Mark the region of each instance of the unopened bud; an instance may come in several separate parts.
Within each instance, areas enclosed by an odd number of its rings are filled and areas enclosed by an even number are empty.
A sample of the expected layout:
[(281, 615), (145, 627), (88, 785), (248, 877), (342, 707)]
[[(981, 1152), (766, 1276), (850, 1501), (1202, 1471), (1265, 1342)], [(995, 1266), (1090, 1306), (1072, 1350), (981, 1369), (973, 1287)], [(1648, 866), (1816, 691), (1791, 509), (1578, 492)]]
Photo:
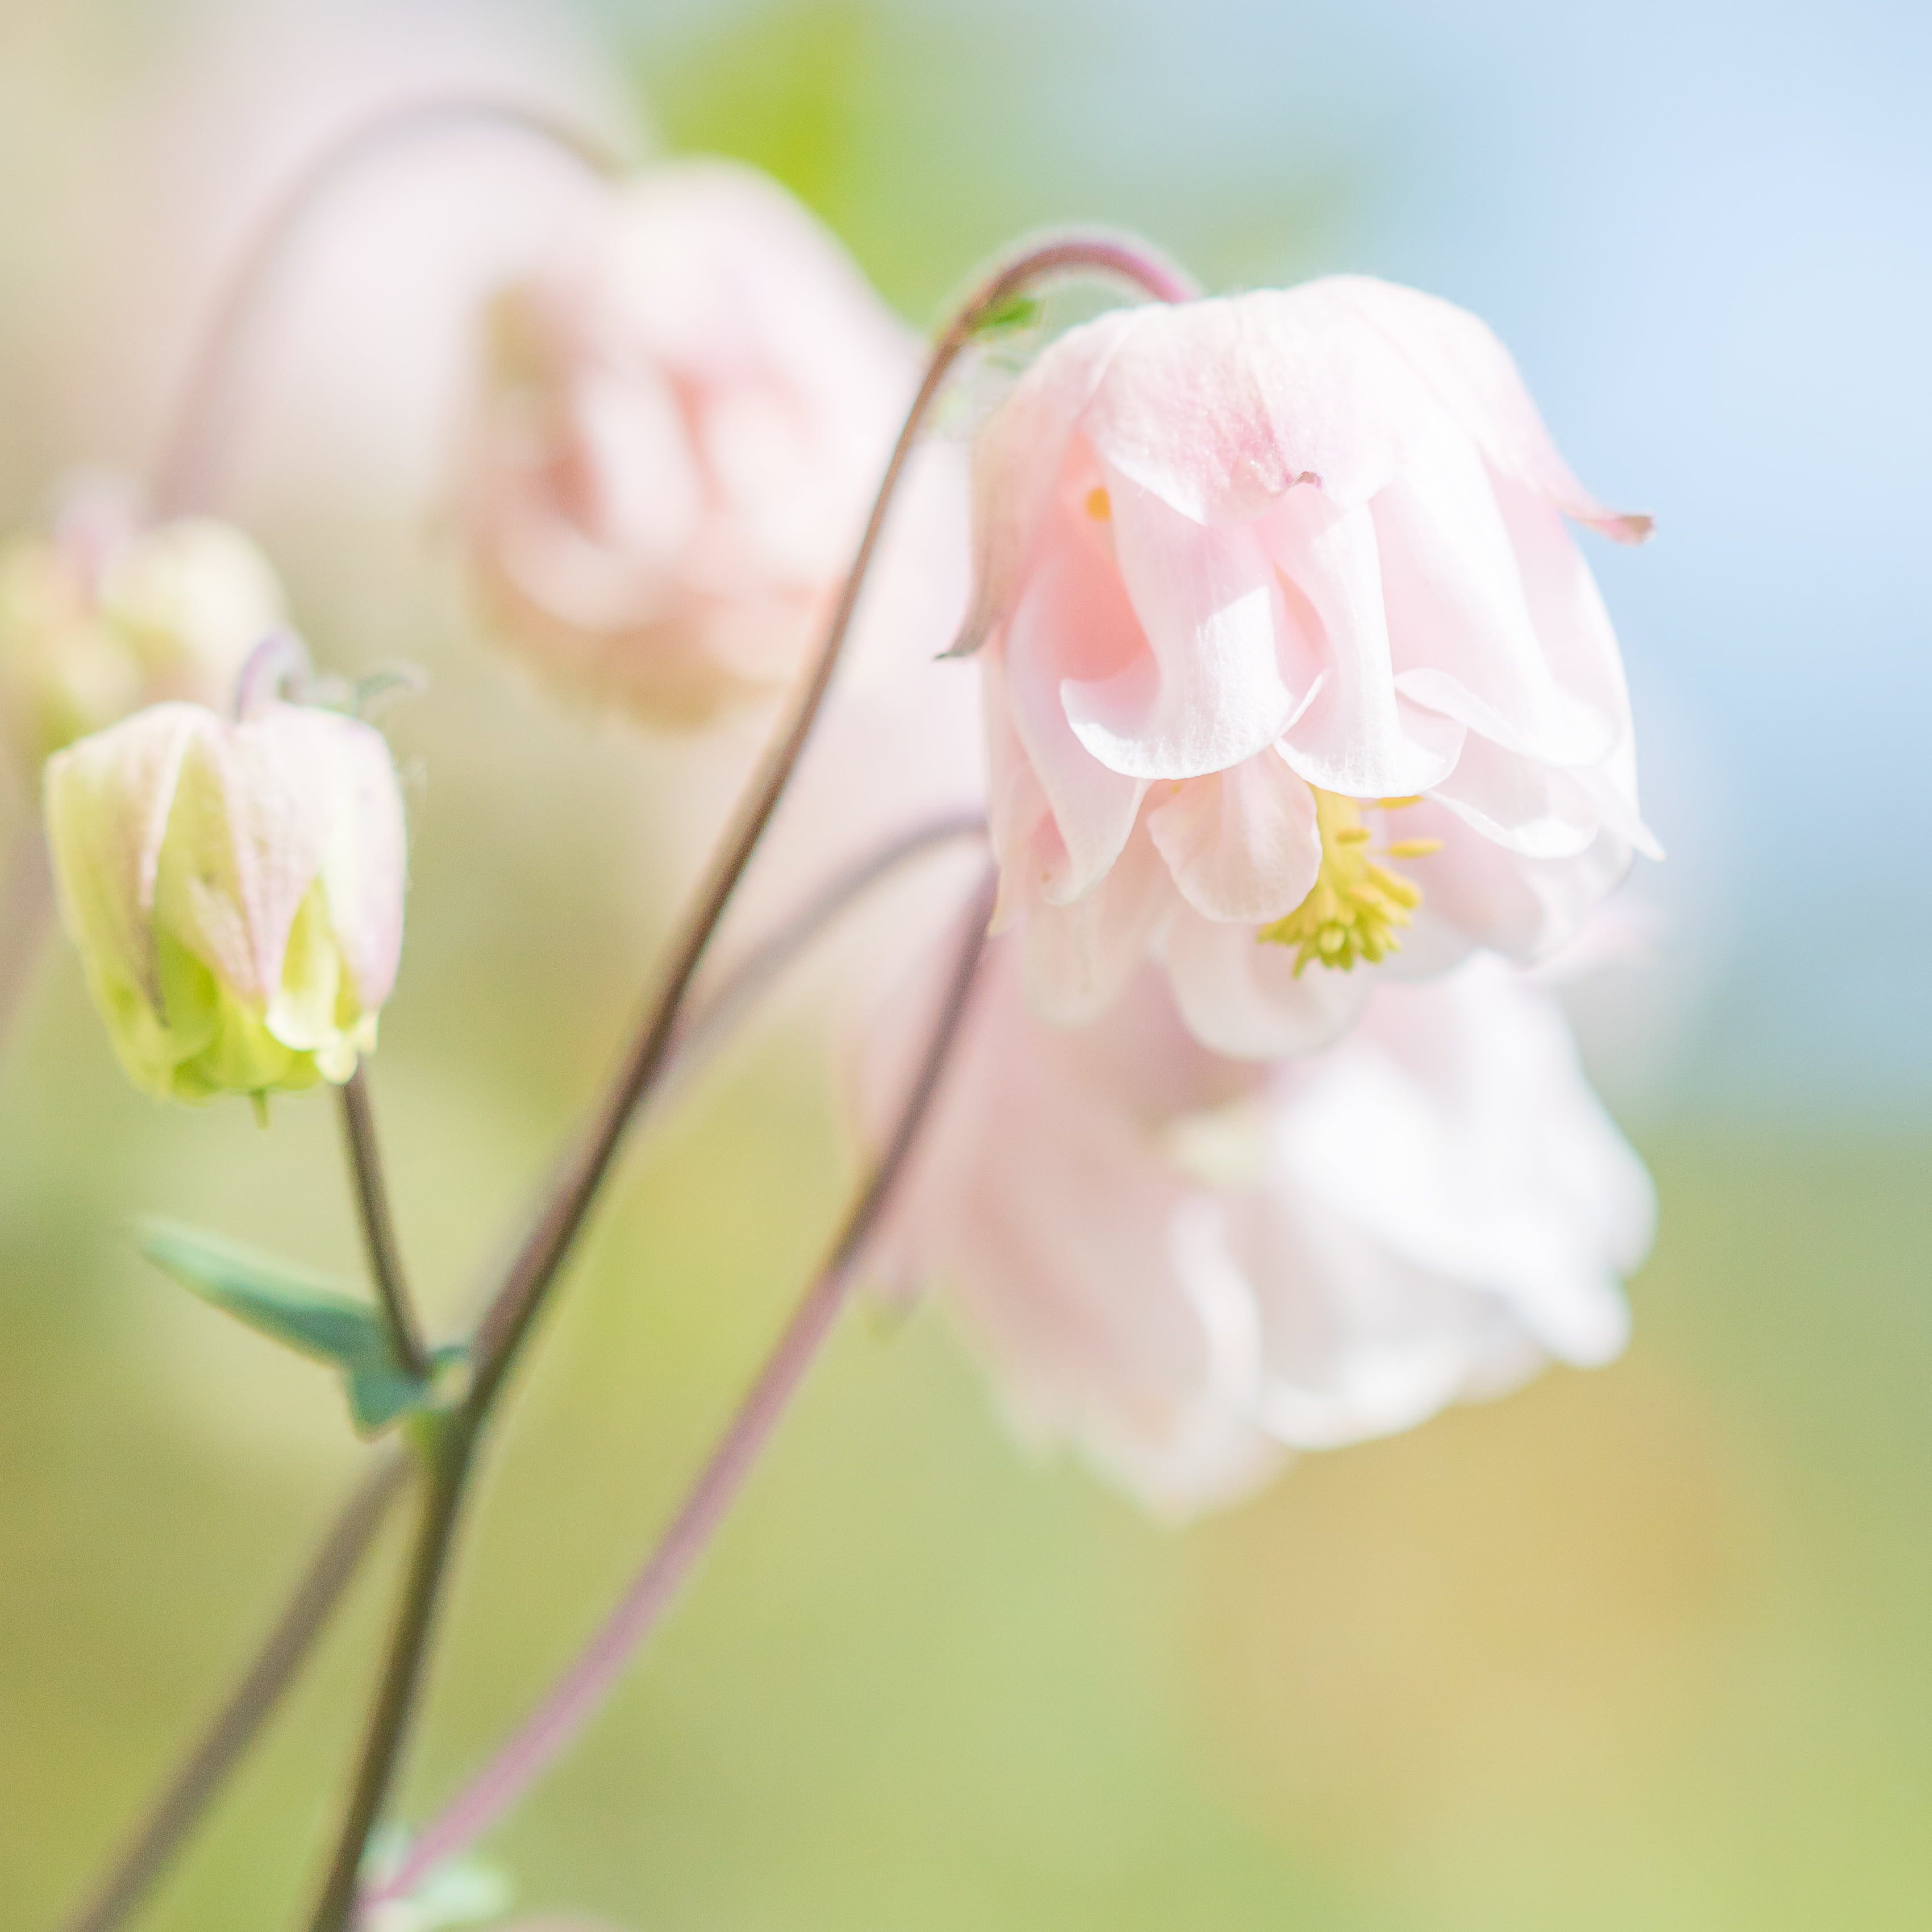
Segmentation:
[(271, 700), (237, 723), (187, 702), (159, 704), (74, 744), (46, 764), (44, 802), (64, 922), (81, 953), (91, 990), (129, 1076), (146, 1091), (184, 1100), (304, 1088), (322, 1079), (344, 1082), (375, 1042), (378, 1012), (392, 985), (400, 950), (405, 866), (404, 814), (387, 742), (373, 728), (340, 713)]
[(72, 494), (50, 532), (20, 535), (0, 548), (0, 710), (19, 754), (32, 766), (74, 740), (116, 722), (142, 705), (170, 698), (220, 705), (251, 648), (286, 620), (282, 593), (272, 568), (253, 542), (229, 524), (199, 517), (145, 526), (125, 493), (98, 482)]

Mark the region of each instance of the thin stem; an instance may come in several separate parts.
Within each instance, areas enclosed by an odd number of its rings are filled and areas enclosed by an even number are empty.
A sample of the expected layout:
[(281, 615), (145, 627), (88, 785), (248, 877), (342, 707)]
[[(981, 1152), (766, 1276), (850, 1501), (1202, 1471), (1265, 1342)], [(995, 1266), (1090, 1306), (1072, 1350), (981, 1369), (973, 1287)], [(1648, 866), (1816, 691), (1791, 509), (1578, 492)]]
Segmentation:
[(1112, 236), (1074, 236), (1042, 240), (996, 269), (962, 304), (939, 338), (884, 474), (856, 554), (788, 722), (768, 751), (720, 845), (674, 949), (659, 989), (578, 1154), (511, 1268), (476, 1336), (475, 1402), (481, 1409), (492, 1400), (589, 1210), (638, 1101), (662, 1068), (683, 1001), (723, 914), (777, 806), (824, 704), (899, 482), (926, 417), (953, 363), (987, 317), (1042, 278), (1077, 270), (1113, 274), (1162, 301), (1184, 299), (1193, 290), (1183, 274), (1144, 247)]
[(345, 1141), (356, 1184), (356, 1201), (372, 1277), (394, 1360), (419, 1381), (430, 1374), (430, 1359), (407, 1288), (391, 1210), (364, 1070), (360, 1063), (348, 1081), (338, 1088)]
[(93, 1895), (65, 1922), (63, 1932), (111, 1932), (133, 1910), (272, 1712), (299, 1665), (314, 1644), (414, 1466), (409, 1455), (392, 1446), (363, 1478), (343, 1507), (254, 1660)]
[(400, 1748), (417, 1703), (444, 1576), (452, 1553), (477, 1439), (474, 1429), (460, 1414), (443, 1419), (428, 1459), (428, 1478), (416, 1541), (380, 1688), (335, 1854), (311, 1921), (312, 1932), (338, 1932), (350, 1922), (367, 1841), (380, 1817), (400, 1757)]
[(908, 862), (950, 843), (986, 838), (988, 824), (982, 812), (962, 812), (940, 815), (886, 839), (835, 874), (736, 962), (677, 1034), (662, 1075), (645, 1098), (662, 1102), (673, 1079), (701, 1066), (712, 1049), (808, 946), (850, 904)]
[(282, 194), (258, 225), (233, 267), (200, 345), (154, 475), (154, 501), (160, 514), (173, 515), (206, 507), (212, 491), (218, 456), (231, 423), (240, 353), (278, 266), (309, 218), (345, 179), (389, 149), (418, 139), (467, 128), (494, 128), (532, 139), (607, 182), (621, 171), (622, 159), (602, 141), (538, 107), (508, 100), (452, 96), (384, 110), (340, 136), (322, 151)]
[[(452, 1421), (466, 1446), (451, 1474), (450, 1526), (468, 1474), (469, 1456), (564, 1259), (582, 1226), (635, 1110), (668, 1061), (684, 1002), (710, 942), (786, 788), (826, 698), (898, 484), (928, 412), (953, 363), (987, 318), (1042, 277), (1075, 270), (1117, 274), (1160, 300), (1182, 300), (1194, 291), (1184, 277), (1150, 250), (1112, 235), (1066, 236), (1034, 243), (986, 278), (942, 332), (891, 456), (850, 570), (788, 720), (748, 787), (673, 948), (659, 989), (575, 1159), (570, 1162), (478, 1327), (471, 1349), (472, 1388)], [(341, 1932), (368, 1832), (376, 1820), (404, 1738), (448, 1551), (448, 1535), (420, 1572), (426, 1603), (406, 1599), (356, 1790), (311, 1932)], [(390, 1687), (400, 1684), (410, 1694), (391, 1700)]]
[(852, 1207), (828, 1256), (667, 1531), (602, 1628), (516, 1735), (480, 1775), (417, 1838), (398, 1870), (364, 1895), (364, 1910), (405, 1895), (440, 1864), (464, 1850), (514, 1804), (601, 1706), (716, 1534), (829, 1333), (856, 1276), (857, 1262), (924, 1124), (966, 1010), (994, 899), (990, 875), (975, 894), (968, 915), (968, 932), (920, 1066), (878, 1165)]
[(17, 1009), (32, 982), (53, 904), (52, 882), (43, 829), (37, 812), (16, 834), (6, 859), (4, 878), (0, 878), (0, 1046), (4, 1046)]
[[(119, 1861), (62, 1932), (116, 1932), (196, 1823), (272, 1714), (320, 1634), (401, 1489), (415, 1460), (392, 1447), (352, 1492), (277, 1622), (217, 1718), (170, 1783)], [(680, 1034), (665, 1074), (650, 1097), (661, 1103), (672, 1078), (702, 1063), (778, 975), (872, 886), (916, 858), (954, 840), (984, 835), (984, 820), (974, 814), (935, 818), (890, 839), (842, 870), (735, 964)]]

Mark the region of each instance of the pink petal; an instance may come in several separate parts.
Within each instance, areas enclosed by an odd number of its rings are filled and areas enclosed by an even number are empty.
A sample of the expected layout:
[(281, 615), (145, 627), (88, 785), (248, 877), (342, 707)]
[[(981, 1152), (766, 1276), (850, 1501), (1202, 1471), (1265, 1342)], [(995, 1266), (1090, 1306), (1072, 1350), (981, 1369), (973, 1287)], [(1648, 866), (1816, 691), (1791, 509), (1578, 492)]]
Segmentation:
[[(152, 919), (161, 851), (184, 760), (192, 744), (203, 734), (220, 728), (214, 714), (192, 703), (167, 702), (148, 707), (106, 730), (85, 736), (49, 759), (44, 780), (50, 801), (46, 818), (68, 924), (89, 947), (104, 950), (125, 978), (158, 1004)], [(58, 809), (52, 801), (56, 784), (63, 796)]]
[(972, 466), (975, 599), (955, 650), (962, 653), (976, 650), (1011, 608), (1062, 482), (1062, 472), (1078, 420), (1123, 338), (1142, 310), (1120, 310), (1067, 332), (1046, 351), (974, 438)]
[(393, 988), (401, 946), (406, 866), (406, 836), (400, 791), (387, 742), (378, 730), (355, 719), (315, 712), (333, 771), (331, 783), (332, 824), (322, 873), (332, 928), (362, 1010), (371, 1013), (381, 1006)]
[(1582, 852), (1594, 842), (1602, 820), (1595, 799), (1577, 774), (1550, 767), (1472, 734), (1454, 772), (1429, 790), (1428, 796), (1489, 839), (1514, 853), (1538, 858), (1565, 858)]
[(1474, 943), (1523, 964), (1532, 963), (1576, 936), (1596, 905), (1612, 891), (1628, 870), (1632, 854), (1628, 843), (1611, 832), (1601, 832), (1586, 848), (1568, 857), (1537, 857), (1520, 855), (1466, 825), (1444, 806), (1431, 800), (1405, 810), (1399, 814), (1400, 836), (1442, 839), (1442, 850), (1412, 868), (1425, 895), (1416, 927), (1440, 921)]
[[(1559, 1008), (1495, 960), (1479, 959), (1430, 987), (1389, 990), (1334, 1065), (1314, 1066), (1282, 1133), (1289, 1168), (1336, 1211), (1409, 1264), (1500, 1298), (1541, 1345), (1562, 1358), (1594, 1366), (1619, 1352), (1628, 1327), (1617, 1276), (1648, 1247), (1654, 1212), (1648, 1179), (1584, 1082)], [(1374, 1162), (1349, 1157), (1365, 1132), (1373, 1135)]]
[(1303, 902), (1316, 883), (1322, 856), (1312, 794), (1309, 788), (1271, 748), (1222, 772), (1184, 781), (1171, 798), (1148, 812), (1148, 830), (1188, 904), (1210, 919), (1257, 924), (1280, 918)]
[(1277, 655), (1285, 622), (1280, 592), (1267, 554), (1250, 529), (1210, 528), (1176, 513), (1154, 495), (1104, 469), (1119, 576), (1148, 647), (1105, 677), (1070, 678), (1061, 690), (1067, 718), (1091, 756), (1114, 770), (1139, 778), (1186, 778), (1231, 766), (1274, 741), (1298, 706)]
[(1352, 311), (1389, 340), (1498, 468), (1532, 488), (1567, 514), (1621, 542), (1638, 542), (1651, 532), (1649, 517), (1610, 512), (1587, 494), (1558, 454), (1509, 353), (1485, 324), (1466, 310), (1420, 292), (1368, 278), (1340, 275), (1310, 285), (1309, 290)]
[(292, 706), (276, 704), (245, 722), (208, 730), (192, 745), (184, 761), (160, 864), (163, 875), (172, 875), (170, 914), (184, 941), (223, 980), (244, 998), (266, 1007), (280, 991), (286, 944), (296, 911), (320, 870), (327, 832), (326, 767)]
[(1050, 538), (1004, 634), (996, 682), (988, 682), (989, 704), (1006, 705), (1016, 736), (1040, 783), (1065, 845), (1067, 866), (1048, 887), (1048, 898), (1059, 904), (1084, 892), (1117, 858), (1132, 827), (1146, 785), (1144, 778), (1123, 774), (1092, 756), (1070, 724), (1061, 695), (1068, 679), (1144, 656), (1144, 646), (1110, 560), (1101, 543), (1066, 515), (1055, 515)]
[(1342, 1036), (1366, 1004), (1376, 975), (1370, 970), (1343, 972), (1311, 965), (1295, 977), (1295, 949), (1259, 940), (1252, 927), (1210, 920), (1184, 904), (1178, 908), (1161, 942), (1161, 954), (1183, 1016), (1198, 1039), (1216, 1051), (1239, 1058), (1258, 1060), (1289, 1057), (1318, 1051)]
[(1318, 668), (1301, 710), (1282, 733), (1283, 752), (1294, 769), (1312, 784), (1354, 796), (1403, 796), (1426, 790), (1452, 770), (1464, 735), (1463, 727), (1404, 700), (1396, 688), (1382, 592), (1382, 566), (1373, 518), (1368, 508), (1340, 508), (1320, 492), (1299, 489), (1285, 497), (1258, 527), (1287, 590), (1286, 605), (1303, 643), (1294, 661)]
[[(1625, 714), (1559, 684), (1532, 615), (1510, 527), (1496, 503), (1488, 470), (1468, 441), (1453, 434), (1428, 437), (1372, 504), (1396, 689), (1507, 748), (1557, 765), (1577, 766), (1600, 760), (1615, 741)], [(1570, 542), (1557, 519), (1557, 538)]]
[(1300, 482), (1312, 480), (1344, 507), (1366, 501), (1397, 467), (1411, 424), (1432, 404), (1416, 374), (1358, 317), (1318, 296), (1319, 284), (1139, 310), (1082, 417), (1082, 426), (1105, 464), (1190, 520), (1215, 526), (1250, 522)]
[(1029, 1000), (1040, 1017), (1056, 1025), (1080, 1025), (1096, 1018), (1112, 1003), (1145, 956), (1164, 920), (1173, 910), (1175, 895), (1166, 870), (1149, 838), (1139, 834), (1130, 842), (1116, 865), (1083, 898), (1066, 904), (1040, 904), (1028, 909), (1023, 928), (1025, 977)]

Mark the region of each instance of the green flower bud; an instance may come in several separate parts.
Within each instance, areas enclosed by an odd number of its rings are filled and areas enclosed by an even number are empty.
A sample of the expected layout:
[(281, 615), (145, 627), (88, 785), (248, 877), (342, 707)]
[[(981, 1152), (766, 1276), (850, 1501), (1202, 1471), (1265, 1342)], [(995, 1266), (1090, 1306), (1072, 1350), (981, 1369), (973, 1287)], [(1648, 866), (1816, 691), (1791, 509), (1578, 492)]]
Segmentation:
[(81, 953), (91, 990), (124, 1067), (136, 1085), (156, 1095), (192, 1100), (229, 1092), (257, 1095), (346, 1079), (375, 1042), (378, 1012), (392, 984), (400, 950), (405, 863), (403, 805), (386, 742), (374, 728), (338, 712), (270, 700), (234, 723), (195, 704), (161, 703), (75, 743), (47, 761), (43, 800), (64, 923)]
[(154, 701), (176, 698), (221, 705), (254, 646), (285, 621), (283, 597), (273, 570), (256, 547), (237, 529), (212, 519), (195, 518), (143, 527), (124, 494), (98, 483), (73, 495), (51, 532), (18, 535), (0, 547), (0, 710), (20, 755), (34, 769), (51, 752)]

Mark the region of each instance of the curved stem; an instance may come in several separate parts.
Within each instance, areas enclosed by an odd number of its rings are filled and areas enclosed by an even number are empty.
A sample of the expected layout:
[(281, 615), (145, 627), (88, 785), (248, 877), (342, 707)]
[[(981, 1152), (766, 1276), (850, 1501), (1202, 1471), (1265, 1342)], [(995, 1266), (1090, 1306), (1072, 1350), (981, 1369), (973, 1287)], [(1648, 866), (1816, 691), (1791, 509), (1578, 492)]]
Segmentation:
[(350, 1804), (328, 1873), (311, 1920), (314, 1932), (335, 1932), (350, 1922), (368, 1840), (380, 1816), (400, 1758), (401, 1744), (418, 1700), (430, 1635), (440, 1601), (442, 1581), (453, 1550), (476, 1444), (476, 1430), (460, 1414), (440, 1420), (428, 1454), (428, 1477), (420, 1525), (385, 1670)]
[(235, 263), (192, 362), (178, 410), (154, 472), (154, 496), (158, 514), (175, 516), (205, 506), (212, 492), (218, 454), (232, 418), (235, 376), (242, 350), (277, 268), (308, 218), (347, 178), (388, 149), (418, 139), (464, 128), (495, 128), (536, 140), (606, 181), (620, 172), (622, 160), (601, 141), (536, 106), (505, 100), (454, 96), (424, 100), (382, 112), (339, 137), (312, 161), (272, 205)]
[[(928, 412), (955, 361), (986, 320), (1042, 278), (1072, 271), (1119, 275), (1159, 300), (1185, 299), (1193, 285), (1154, 252), (1117, 236), (1072, 235), (1034, 242), (986, 278), (942, 332), (888, 464), (850, 571), (788, 720), (742, 800), (673, 948), (658, 990), (589, 1131), (479, 1323), (472, 1346), (472, 1389), (451, 1422), (452, 1440), (464, 1444), (451, 1474), (452, 1526), (474, 1444), (595, 1198), (634, 1112), (667, 1064), (686, 998), (728, 905), (782, 797), (826, 696), (891, 505)], [(350, 1806), (311, 1932), (341, 1932), (352, 1899), (352, 1880), (400, 1750), (448, 1550), (447, 1538), (430, 1562), (426, 1546), (400, 1618)], [(426, 1594), (421, 1606), (413, 1598), (417, 1580)]]
[(394, 1360), (419, 1381), (428, 1378), (430, 1367), (430, 1356), (406, 1285), (384, 1175), (364, 1068), (359, 1063), (350, 1079), (338, 1089), (346, 1147), (355, 1180), (359, 1216), (372, 1276)]
[(1049, 275), (1077, 271), (1114, 274), (1160, 300), (1184, 299), (1193, 285), (1152, 251), (1114, 236), (1070, 236), (1034, 242), (987, 277), (943, 330), (891, 456), (852, 566), (786, 724), (769, 748), (722, 840), (673, 950), (659, 989), (579, 1151), (509, 1270), (476, 1336), (476, 1383), (472, 1400), (481, 1408), (490, 1402), (589, 1209), (637, 1102), (662, 1070), (686, 996), (724, 912), (776, 809), (823, 706), (905, 465), (950, 368), (985, 321), (1026, 288)]
[(64, 1932), (112, 1932), (136, 1905), (266, 1720), (317, 1638), (415, 1466), (408, 1454), (392, 1446), (364, 1477), (342, 1508), (254, 1660), (95, 1892), (64, 1922)]
[(465, 1849), (513, 1806), (601, 1706), (714, 1536), (830, 1331), (855, 1278), (857, 1263), (926, 1118), (965, 1012), (994, 901), (990, 874), (975, 894), (968, 914), (968, 932), (921, 1065), (877, 1166), (850, 1211), (820, 1274), (812, 1284), (668, 1528), (602, 1628), (505, 1749), (418, 1837), (398, 1870), (364, 1897), (364, 1910), (405, 1896), (432, 1870)]
[(735, 963), (676, 1036), (663, 1074), (646, 1097), (662, 1102), (674, 1078), (701, 1065), (712, 1049), (805, 949), (850, 905), (908, 862), (947, 844), (986, 838), (988, 826), (984, 813), (963, 812), (938, 816), (885, 840), (836, 874)]
[[(408, 1454), (392, 1447), (352, 1492), (273, 1628), (213, 1723), (171, 1780), (118, 1861), (62, 1932), (116, 1932), (185, 1838), (270, 1717), (332, 1615), (415, 1464)], [(788, 964), (871, 887), (911, 861), (949, 842), (984, 834), (983, 818), (964, 814), (934, 819), (886, 841), (844, 868), (735, 963), (680, 1034), (653, 1100), (662, 1101), (674, 1076), (701, 1064)]]

